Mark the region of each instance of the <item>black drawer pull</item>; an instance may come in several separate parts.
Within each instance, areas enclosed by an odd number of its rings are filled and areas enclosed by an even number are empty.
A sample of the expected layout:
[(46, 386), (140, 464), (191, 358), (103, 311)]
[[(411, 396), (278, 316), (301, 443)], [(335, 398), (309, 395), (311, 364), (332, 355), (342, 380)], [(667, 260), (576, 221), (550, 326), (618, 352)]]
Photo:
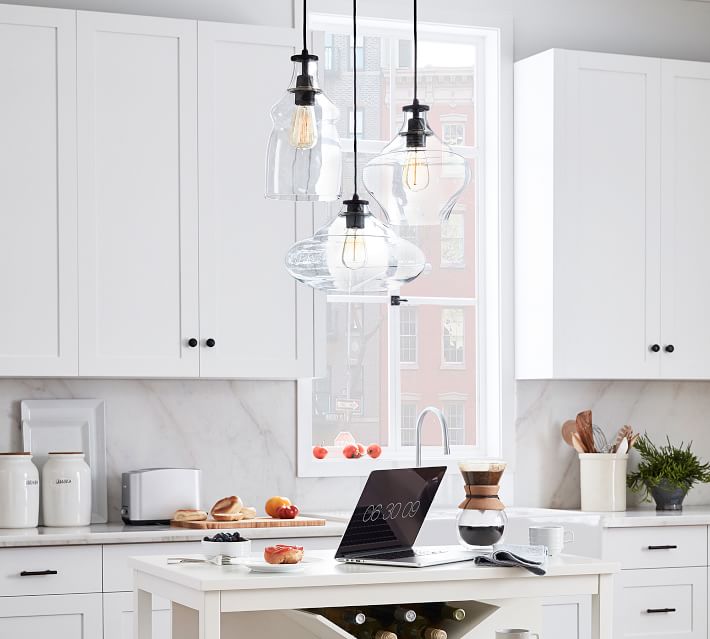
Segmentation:
[(675, 613), (677, 609), (673, 608), (661, 608), (657, 609), (648, 609), (646, 610), (647, 614), (669, 613)]
[(649, 547), (648, 545), (648, 550), (667, 550), (676, 549), (679, 547), (676, 545), (650, 545)]
[(53, 575), (57, 575), (59, 571), (53, 570), (44, 570), (40, 571), (21, 571), (19, 575), (23, 577), (28, 576), (36, 576)]

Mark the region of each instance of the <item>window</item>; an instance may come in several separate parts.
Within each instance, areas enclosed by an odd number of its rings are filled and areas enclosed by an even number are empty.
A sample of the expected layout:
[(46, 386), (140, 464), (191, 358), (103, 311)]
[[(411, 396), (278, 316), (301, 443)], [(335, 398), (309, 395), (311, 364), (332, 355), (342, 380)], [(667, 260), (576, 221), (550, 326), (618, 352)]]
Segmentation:
[(442, 123), (442, 138), (445, 143), (449, 145), (456, 146), (463, 145), (465, 138), (465, 127), (463, 123), (448, 122), (450, 123)]
[(446, 418), (449, 432), (450, 444), (453, 446), (463, 445), (465, 442), (465, 401), (446, 401), (443, 405), (443, 411)]
[(401, 406), (401, 428), (400, 430), (402, 446), (412, 447), (416, 445), (416, 423), (418, 412), (417, 403), (413, 401), (402, 401)]
[(446, 268), (461, 267), (465, 266), (465, 245), (464, 212), (461, 208), (455, 208), (450, 215), (448, 220), (440, 226), (441, 240), (441, 266)]
[(400, 363), (408, 365), (416, 365), (417, 361), (417, 308), (404, 306), (400, 310)]
[[(364, 114), (362, 109), (357, 109), (357, 134), (358, 140), (362, 139), (364, 135)], [(351, 108), (349, 111), (349, 122), (348, 133), (349, 137), (352, 137), (354, 132), (353, 111)]]
[(326, 32), (324, 39), (324, 66), (325, 70), (332, 70), (334, 63), (334, 38), (333, 34)]
[[(449, 418), (456, 457), (501, 456), (501, 415), (499, 359), (497, 266), (499, 262), (499, 130), (499, 30), (421, 23), (419, 33), (422, 95), (430, 105), (429, 122), (436, 133), (457, 144), (457, 151), (471, 163), (472, 179), (446, 224), (439, 227), (395, 227), (395, 231), (424, 250), (428, 263), (423, 276), (392, 293), (402, 296), (400, 305), (392, 305), (389, 295), (330, 295), (316, 297), (315, 380), (298, 380), (298, 476), (367, 475), (371, 469), (412, 465), (417, 413), (427, 405), (439, 406)], [(380, 152), (401, 127), (402, 109), (412, 99), (411, 21), (394, 16), (389, 20), (361, 18), (355, 62), (368, 70), (358, 77), (358, 115), (352, 112), (352, 44), (348, 17), (314, 14), (310, 24), (332, 44), (334, 67), (323, 79), (323, 88), (342, 114), (339, 125), (344, 156), (344, 184), (352, 184), (352, 123), (357, 116), (359, 161), (361, 165)], [(364, 444), (379, 443), (384, 451), (378, 460), (367, 458), (354, 462), (343, 457), (338, 443), (351, 438)], [(424, 459), (437, 463), (451, 463), (441, 456), (441, 439), (434, 419), (424, 422), (422, 439)], [(318, 227), (339, 210), (337, 203), (316, 212)], [(311, 448), (318, 443), (331, 449), (324, 460), (315, 460)], [(378, 204), (371, 199), (372, 212), (379, 215)], [(486, 216), (480, 216), (484, 201)], [(337, 63), (350, 59), (350, 65)]]
[[(364, 36), (358, 35), (354, 52), (357, 70), (364, 70)], [(349, 65), (351, 71), (353, 68), (353, 39), (350, 35), (349, 44), (349, 58), (350, 62)]]
[(442, 362), (444, 366), (451, 365), (463, 365), (464, 361), (464, 311), (460, 308), (446, 308), (442, 310), (441, 319), (442, 349)]

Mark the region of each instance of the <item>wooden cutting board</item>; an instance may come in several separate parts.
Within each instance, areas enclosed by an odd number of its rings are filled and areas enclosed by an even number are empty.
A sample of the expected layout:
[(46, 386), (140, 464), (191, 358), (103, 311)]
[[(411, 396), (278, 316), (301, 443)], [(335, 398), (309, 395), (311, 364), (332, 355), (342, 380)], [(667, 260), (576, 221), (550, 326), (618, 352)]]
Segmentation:
[(222, 521), (220, 522), (211, 520), (201, 521), (177, 521), (173, 520), (169, 523), (172, 527), (194, 529), (237, 529), (260, 528), (298, 527), (311, 526), (324, 526), (327, 520), (307, 517), (297, 517), (294, 519), (276, 519), (269, 517), (256, 517), (258, 518), (236, 521)]

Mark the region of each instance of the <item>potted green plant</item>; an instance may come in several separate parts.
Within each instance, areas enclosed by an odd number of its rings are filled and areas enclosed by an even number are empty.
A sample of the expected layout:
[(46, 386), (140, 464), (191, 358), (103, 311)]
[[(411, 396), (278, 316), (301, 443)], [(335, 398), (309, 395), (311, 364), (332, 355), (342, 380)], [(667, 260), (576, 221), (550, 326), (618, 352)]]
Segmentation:
[(651, 494), (656, 503), (657, 510), (682, 510), (682, 503), (687, 493), (696, 483), (710, 483), (710, 463), (704, 463), (691, 451), (692, 441), (686, 445), (682, 442), (679, 446), (674, 446), (667, 437), (667, 444), (657, 447), (645, 433), (637, 442), (635, 446), (642, 458), (636, 470), (627, 475), (627, 486), (634, 492), (643, 492), (645, 502)]

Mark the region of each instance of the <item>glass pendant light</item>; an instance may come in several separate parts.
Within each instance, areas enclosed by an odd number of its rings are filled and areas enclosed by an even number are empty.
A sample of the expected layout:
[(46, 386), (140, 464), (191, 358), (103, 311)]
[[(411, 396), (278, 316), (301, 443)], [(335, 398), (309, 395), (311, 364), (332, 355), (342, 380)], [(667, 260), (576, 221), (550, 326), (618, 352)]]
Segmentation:
[(414, 92), (412, 104), (403, 107), (404, 116), (402, 126), (393, 140), (364, 167), (363, 182), (368, 192), (381, 206), (391, 224), (417, 226), (435, 225), (447, 220), (458, 198), (470, 180), (470, 168), (465, 158), (454, 151), (434, 134), (427, 121), (428, 106), (418, 101), (418, 31), (417, 0), (414, 0)]
[[(419, 277), (426, 265), (425, 256), (417, 246), (399, 237), (388, 225), (374, 217), (368, 208), (368, 201), (360, 199), (357, 193), (358, 168), (357, 163), (357, 119), (354, 118), (353, 144), (354, 160), (354, 191), (352, 197), (344, 202), (340, 212), (333, 220), (318, 230), (313, 237), (298, 242), (291, 247), (285, 259), (287, 269), (294, 278), (316, 289), (332, 292), (359, 293), (387, 292)], [(353, 69), (353, 113), (357, 113), (357, 70)], [(353, 0), (353, 47), (357, 41), (356, 0)]]
[(340, 198), (342, 181), (342, 155), (336, 125), (339, 115), (338, 110), (319, 87), (317, 73), (318, 57), (307, 50), (307, 5), (303, 0), (303, 51), (291, 57), (294, 67), (291, 82), (285, 96), (270, 110), (273, 125), (267, 149), (266, 184), (266, 198), (299, 201), (332, 201)]

